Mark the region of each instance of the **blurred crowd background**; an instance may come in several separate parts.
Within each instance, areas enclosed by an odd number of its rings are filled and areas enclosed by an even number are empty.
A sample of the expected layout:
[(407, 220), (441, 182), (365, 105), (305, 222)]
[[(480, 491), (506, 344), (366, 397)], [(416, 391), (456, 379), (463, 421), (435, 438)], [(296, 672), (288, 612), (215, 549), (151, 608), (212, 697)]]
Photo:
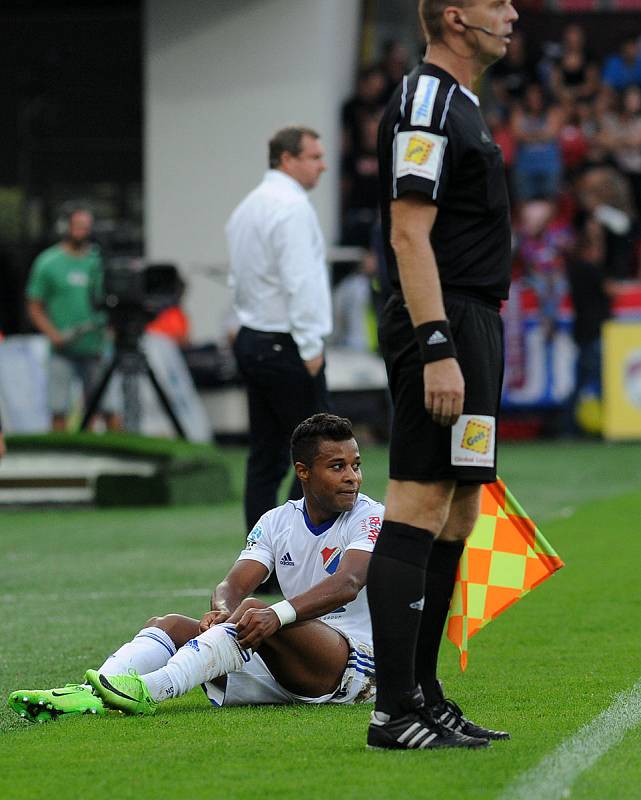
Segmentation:
[[(601, 325), (606, 319), (641, 319), (641, 35), (640, 0), (525, 0), (514, 3), (522, 16), (505, 58), (488, 71), (476, 90), (507, 167), (513, 211), (513, 291), (504, 312), (507, 336), (504, 433), (515, 436), (598, 434), (602, 360)], [(61, 213), (70, 200), (88, 201), (94, 214), (94, 237), (106, 251), (138, 258), (144, 255), (142, 3), (58, 3), (55, 13), (44, 11), (44, 4), (9, 2), (3, 12), (9, 24), (0, 54), (6, 72), (14, 77), (2, 89), (5, 113), (2, 129), (4, 159), (0, 160), (0, 330), (7, 336), (35, 331), (26, 309), (25, 293), (35, 256), (61, 236)], [(424, 56), (412, 0), (391, 4), (378, 0), (363, 0), (360, 50), (352, 87), (345, 86), (340, 98), (341, 151), (327, 153), (340, 175), (340, 191), (336, 201), (338, 255), (332, 265), (335, 318), (333, 348), (376, 354), (375, 320), (387, 296), (377, 205), (376, 133), (382, 109), (405, 72)], [(188, 355), (195, 379), (208, 354), (218, 358), (226, 343), (192, 346), (188, 336), (189, 320), (182, 315), (178, 333), (169, 325), (155, 325), (159, 334), (171, 336)], [(97, 25), (102, 7), (110, 18), (98, 37), (84, 35), (82, 24)], [(233, 332), (233, 320), (224, 320), (211, 338)], [(221, 381), (233, 380), (233, 370), (225, 360)]]

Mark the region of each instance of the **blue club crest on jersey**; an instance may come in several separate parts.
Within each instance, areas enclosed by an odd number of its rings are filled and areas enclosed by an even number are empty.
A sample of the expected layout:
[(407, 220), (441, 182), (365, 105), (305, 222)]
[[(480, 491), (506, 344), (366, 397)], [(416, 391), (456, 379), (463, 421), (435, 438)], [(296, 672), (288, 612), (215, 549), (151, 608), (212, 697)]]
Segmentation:
[(328, 574), (333, 575), (338, 568), (342, 553), (341, 549), (338, 546), (333, 548), (324, 548), (321, 552), (321, 556), (323, 560), (323, 567)]

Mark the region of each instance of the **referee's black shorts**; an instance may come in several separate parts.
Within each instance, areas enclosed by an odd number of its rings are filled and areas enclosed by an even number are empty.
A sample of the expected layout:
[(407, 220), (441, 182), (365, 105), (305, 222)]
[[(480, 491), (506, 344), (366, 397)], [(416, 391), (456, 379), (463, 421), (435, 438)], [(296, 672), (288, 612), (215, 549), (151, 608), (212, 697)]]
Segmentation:
[(433, 422), (424, 405), (423, 366), (409, 314), (400, 295), (393, 295), (384, 309), (379, 329), (381, 351), (385, 360), (394, 409), (390, 447), (390, 479), (428, 482), (453, 479), (460, 485), (492, 482), (496, 480), (496, 438), (503, 373), (503, 325), (498, 308), (478, 298), (460, 294), (446, 293), (444, 297), (445, 309), (456, 345), (459, 364), (465, 381), (464, 413), (454, 427), (443, 427)]

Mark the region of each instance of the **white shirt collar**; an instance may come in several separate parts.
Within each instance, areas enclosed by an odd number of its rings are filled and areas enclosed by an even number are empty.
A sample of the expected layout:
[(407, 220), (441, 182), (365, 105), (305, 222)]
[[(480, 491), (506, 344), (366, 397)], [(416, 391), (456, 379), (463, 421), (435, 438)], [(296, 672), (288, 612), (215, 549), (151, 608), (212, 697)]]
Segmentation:
[(270, 169), (265, 173), (264, 180), (279, 183), (283, 186), (287, 186), (292, 189), (296, 190), (307, 197), (307, 193), (301, 184), (295, 179), (281, 170), (275, 169)]
[(461, 92), (467, 96), (477, 107), (480, 107), (480, 101), (477, 95), (470, 90), (466, 87), (460, 84), (459, 83), (459, 88)]

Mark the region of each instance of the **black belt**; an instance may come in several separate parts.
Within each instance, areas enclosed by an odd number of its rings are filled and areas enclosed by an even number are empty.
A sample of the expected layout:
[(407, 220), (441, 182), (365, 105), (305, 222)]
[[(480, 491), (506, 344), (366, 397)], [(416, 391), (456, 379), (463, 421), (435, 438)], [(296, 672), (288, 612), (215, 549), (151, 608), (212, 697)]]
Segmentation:
[(294, 341), (290, 333), (261, 331), (242, 326), (241, 330), (246, 332), (258, 339), (270, 342), (285, 344), (293, 343)]

